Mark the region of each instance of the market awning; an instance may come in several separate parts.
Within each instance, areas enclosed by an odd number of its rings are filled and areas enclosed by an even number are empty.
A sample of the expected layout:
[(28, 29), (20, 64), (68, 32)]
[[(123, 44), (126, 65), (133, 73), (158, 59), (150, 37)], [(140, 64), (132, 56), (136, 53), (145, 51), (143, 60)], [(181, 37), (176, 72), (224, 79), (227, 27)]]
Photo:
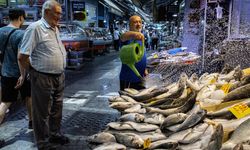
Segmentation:
[(123, 16), (124, 12), (115, 4), (110, 0), (104, 0), (104, 2), (108, 4), (110, 7), (109, 8), (109, 12), (113, 13), (119, 16)]

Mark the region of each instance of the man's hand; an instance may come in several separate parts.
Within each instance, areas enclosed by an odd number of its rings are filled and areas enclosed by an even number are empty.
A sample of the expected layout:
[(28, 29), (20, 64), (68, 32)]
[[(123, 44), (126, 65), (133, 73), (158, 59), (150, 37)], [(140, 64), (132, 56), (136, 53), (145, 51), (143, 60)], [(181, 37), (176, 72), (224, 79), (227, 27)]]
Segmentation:
[(26, 77), (20, 76), (18, 79), (17, 83), (16, 84), (15, 89), (16, 89), (20, 88), (23, 84), (24, 82), (24, 78)]
[(142, 33), (138, 32), (134, 32), (133, 35), (133, 39), (135, 40), (139, 40), (144, 41), (144, 35)]

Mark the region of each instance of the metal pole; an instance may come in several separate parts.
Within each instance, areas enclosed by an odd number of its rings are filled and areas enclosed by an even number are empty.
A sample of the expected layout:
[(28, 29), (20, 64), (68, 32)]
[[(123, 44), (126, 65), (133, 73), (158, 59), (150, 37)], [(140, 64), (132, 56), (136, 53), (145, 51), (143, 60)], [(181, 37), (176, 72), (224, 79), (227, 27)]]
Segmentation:
[(205, 7), (204, 20), (204, 24), (203, 39), (203, 51), (202, 56), (203, 54), (202, 59), (202, 71), (204, 71), (205, 61), (205, 47), (206, 41), (205, 43), (206, 39), (206, 26), (207, 12), (207, 0), (205, 0)]
[(68, 4), (69, 6), (68, 0), (65, 0), (64, 5), (65, 3), (65, 7), (66, 19), (66, 25), (68, 25), (68, 17), (69, 19), (68, 12)]

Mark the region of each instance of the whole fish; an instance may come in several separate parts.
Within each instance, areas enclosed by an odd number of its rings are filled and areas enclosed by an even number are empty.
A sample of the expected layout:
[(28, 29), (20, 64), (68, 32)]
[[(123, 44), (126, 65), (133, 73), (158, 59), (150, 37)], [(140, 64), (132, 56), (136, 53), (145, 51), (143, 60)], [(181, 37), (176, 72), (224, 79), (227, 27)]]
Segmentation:
[(111, 96), (113, 97), (109, 97), (108, 100), (110, 103), (117, 102), (126, 102), (126, 100), (125, 100), (119, 96)]
[(163, 123), (162, 123), (160, 128), (163, 130), (168, 127), (176, 124), (181, 123), (189, 116), (183, 113), (177, 113), (175, 114), (170, 115), (165, 118)]
[(208, 124), (206, 123), (202, 123), (200, 124), (199, 124), (193, 128), (192, 127), (192, 131), (186, 135), (183, 139), (178, 141), (179, 143), (186, 144), (193, 143), (199, 140), (200, 138), (206, 130), (208, 128)]
[(148, 139), (152, 142), (158, 141), (161, 140), (167, 139), (167, 138), (163, 133), (153, 132), (146, 132), (138, 135), (145, 141)]
[(145, 123), (153, 124), (158, 125), (162, 124), (165, 118), (162, 114), (154, 113), (156, 114), (150, 114), (146, 115), (146, 116), (144, 120)]
[[(238, 104), (237, 102), (236, 104), (235, 104), (231, 106), (229, 106), (214, 112), (208, 112), (207, 115), (209, 118), (213, 118), (217, 117), (224, 118), (231, 118), (235, 117), (233, 115), (229, 110), (229, 108), (230, 108)], [(243, 101), (239, 103), (247, 104), (245, 105), (250, 106), (250, 99), (246, 99)]]
[(199, 81), (198, 80), (192, 81), (188, 79), (187, 80), (187, 86), (191, 88), (192, 90), (197, 91), (201, 91), (199, 90), (203, 87), (200, 85), (199, 86)]
[(167, 132), (175, 132), (189, 128), (194, 126), (204, 119), (204, 118), (206, 114), (206, 112), (198, 106), (194, 109), (198, 109), (196, 111), (187, 117), (183, 123), (173, 126), (169, 127), (165, 130), (163, 130), (164, 134), (167, 130)]
[(211, 120), (218, 124), (222, 124), (224, 132), (227, 132), (229, 134), (233, 132), (239, 125), (245, 121), (250, 118), (250, 115), (247, 116), (239, 119), (226, 120), (228, 119), (217, 119)]
[(245, 98), (249, 98), (250, 96), (250, 91), (249, 93), (250, 89), (250, 84), (246, 84), (246, 85), (240, 87), (233, 90), (226, 95), (223, 99), (224, 102), (235, 100), (243, 99)]
[(124, 91), (129, 93), (133, 95), (135, 95), (139, 93), (139, 91), (135, 89), (131, 88), (125, 88)]
[(107, 126), (113, 129), (118, 130), (134, 130), (134, 128), (130, 125), (125, 122), (111, 122), (107, 124)]
[(121, 95), (121, 99), (122, 98), (128, 102), (134, 103), (134, 104), (138, 103), (138, 102), (134, 100), (134, 99), (130, 97), (125, 95)]
[[(186, 87), (180, 87), (178, 90), (168, 95), (167, 97), (153, 101), (152, 101), (149, 103), (144, 105), (148, 107), (153, 106), (160, 105), (166, 102), (167, 100), (168, 102), (170, 98), (173, 99), (177, 98), (181, 96), (185, 88)], [(144, 101), (145, 103), (149, 101)]]
[(135, 104), (134, 103), (128, 102), (115, 102), (111, 104), (110, 107), (116, 109), (117, 109), (122, 111), (131, 107)]
[(141, 107), (141, 104), (135, 104), (135, 105), (129, 108), (124, 110), (125, 113), (138, 113), (145, 114), (146, 113), (146, 109)]
[(152, 98), (142, 102), (147, 103), (149, 103), (153, 101), (160, 100), (170, 97), (172, 94), (172, 97), (176, 97), (175, 94), (172, 93), (177, 93), (177, 91), (181, 88), (185, 88), (186, 84), (186, 78), (185, 76), (181, 76), (178, 82), (179, 83), (174, 83), (170, 85), (167, 88), (168, 90), (169, 91), (162, 94)]
[(240, 80), (242, 81), (239, 81), (234, 84), (230, 87), (229, 92), (230, 92), (235, 89), (250, 83), (250, 75), (244, 77)]
[(238, 66), (234, 68), (235, 69), (231, 71), (227, 74), (220, 74), (218, 78), (220, 80), (230, 81), (231, 80), (236, 78), (237, 80), (241, 78), (243, 74), (240, 68), (240, 66)]
[(178, 142), (169, 140), (170, 139), (164, 139), (166, 140), (161, 140), (154, 142), (151, 143), (148, 149), (151, 150), (157, 149), (159, 148), (163, 148), (167, 150), (175, 150), (178, 146)]
[(132, 133), (114, 133), (115, 139), (116, 137), (117, 142), (129, 147), (136, 148), (142, 148), (143, 146), (144, 141), (143, 140), (141, 137), (136, 134)]
[(94, 150), (126, 150), (126, 146), (123, 145), (118, 143), (112, 142), (107, 142), (109, 143), (105, 143), (100, 145), (93, 149)]
[(179, 107), (183, 105), (188, 101), (191, 99), (195, 99), (196, 95), (196, 92), (195, 91), (191, 91), (191, 93), (186, 96), (186, 97), (174, 99), (170, 104), (166, 103), (163, 104), (158, 107), (162, 109), (167, 109)]
[(250, 129), (249, 131), (250, 123), (250, 119), (247, 119), (247, 120), (240, 124), (232, 134), (229, 140), (223, 144), (221, 150), (226, 150), (231, 149), (237, 145), (238, 144), (242, 143), (242, 142), (250, 140)]
[(147, 109), (147, 112), (154, 113), (160, 113), (166, 116), (176, 113), (184, 113), (191, 109), (194, 106), (195, 102), (195, 97), (194, 97), (192, 98), (191, 98), (187, 101), (182, 106), (175, 108), (167, 109), (163, 110), (158, 108), (149, 107), (145, 108)]
[(139, 102), (141, 102), (152, 98), (160, 95), (169, 91), (168, 90), (167, 88), (159, 88), (155, 89), (147, 93), (143, 92), (143, 96), (141, 92), (139, 95), (139, 93), (135, 95), (133, 95), (125, 91), (119, 91), (120, 95), (126, 95), (130, 97)]
[(159, 127), (159, 126), (151, 124), (145, 123), (137, 123), (129, 121), (124, 123), (128, 124), (137, 131), (139, 132), (143, 132), (154, 131), (160, 128)]
[(202, 136), (201, 135), (200, 139), (193, 143), (187, 144), (181, 144), (178, 146), (178, 150), (192, 150), (196, 149), (198, 150), (198, 149), (202, 150), (206, 150), (209, 144), (211, 138), (214, 131), (213, 126), (211, 125), (209, 125)]
[(87, 138), (87, 141), (93, 143), (103, 143), (112, 142), (116, 142), (115, 136), (110, 133), (106, 132), (101, 132), (96, 134), (95, 134)]
[(145, 116), (137, 113), (128, 113), (130, 114), (125, 114), (120, 117), (119, 120), (124, 122), (128, 121), (139, 122), (137, 123), (141, 122), (144, 122)]
[(147, 132), (140, 132), (133, 130), (121, 130), (123, 131), (114, 130), (110, 129), (112, 130), (105, 131), (111, 133), (111, 134), (120, 133), (133, 133), (141, 137), (144, 141), (148, 139), (150, 139), (151, 143), (152, 142), (165, 139), (167, 138), (161, 131), (157, 129), (158, 130)]
[(183, 139), (184, 139), (184, 137), (188, 135), (188, 134), (192, 132), (192, 128), (188, 128), (190, 129), (183, 130), (175, 133), (169, 136), (168, 139), (175, 141), (177, 141), (177, 142)]
[(220, 149), (222, 145), (223, 135), (223, 128), (221, 124), (218, 124), (217, 127), (216, 125), (213, 133), (210, 139), (210, 141), (207, 148), (209, 150), (215, 150), (219, 149), (218, 150)]

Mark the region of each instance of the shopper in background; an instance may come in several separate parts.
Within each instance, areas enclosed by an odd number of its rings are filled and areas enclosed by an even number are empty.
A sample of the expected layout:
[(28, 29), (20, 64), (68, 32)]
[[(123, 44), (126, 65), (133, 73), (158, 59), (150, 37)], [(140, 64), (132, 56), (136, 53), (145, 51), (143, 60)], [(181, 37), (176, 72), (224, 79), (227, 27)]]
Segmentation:
[[(141, 32), (142, 28), (142, 21), (140, 17), (136, 15), (132, 16), (131, 16), (129, 20), (129, 31), (128, 31), (121, 35), (121, 37), (122, 45), (126, 45), (132, 42), (137, 42), (141, 45), (142, 45), (142, 41), (144, 41), (144, 36)], [(139, 90), (145, 88), (144, 83), (141, 78), (138, 77), (127, 65), (123, 64), (122, 65), (120, 75), (120, 90), (124, 90), (126, 88), (133, 88)], [(135, 66), (138, 71), (143, 78), (146, 74), (147, 76), (146, 63), (146, 54), (144, 51), (144, 55), (142, 59), (142, 60), (135, 64)]]
[(42, 11), (42, 18), (38, 21), (33, 23), (27, 28), (22, 41), (21, 50), (19, 54), (18, 60), (20, 61), (22, 67), (27, 69), (29, 68), (31, 79), (32, 95), (33, 121), (34, 133), (37, 144), (39, 150), (55, 149), (58, 146), (53, 144), (64, 144), (69, 143), (69, 138), (61, 134), (62, 106), (63, 108), (63, 93), (65, 85), (65, 78), (64, 71), (66, 64), (66, 51), (61, 41), (59, 36), (59, 32), (57, 27), (62, 13), (62, 9), (59, 3), (54, 0), (48, 0), (43, 4)]
[(158, 48), (158, 44), (159, 36), (157, 30), (154, 30), (151, 37), (152, 41), (152, 48), (153, 50), (157, 50)]
[(120, 34), (117, 27), (115, 27), (114, 36), (114, 49), (117, 51), (119, 51), (119, 44), (120, 38)]
[(0, 125), (4, 118), (5, 114), (7, 110), (13, 102), (17, 101), (19, 91), (23, 100), (25, 98), (28, 111), (29, 121), (29, 128), (32, 128), (31, 105), (31, 93), (30, 84), (27, 80), (25, 71), (23, 69), (19, 69), (19, 66), (17, 58), (19, 47), (24, 34), (24, 30), (18, 30), (24, 22), (25, 18), (25, 11), (22, 9), (9, 9), (9, 16), (10, 22), (7, 26), (0, 28), (0, 48), (2, 56), (2, 64), (1, 75), (2, 73), (1, 82), (1, 90), (2, 94), (0, 108)]
[(145, 29), (144, 31), (143, 29), (143, 34), (145, 38), (145, 44), (146, 50), (149, 50), (150, 48), (150, 38), (149, 33), (147, 29)]
[(0, 139), (0, 148), (2, 148), (4, 146), (5, 142), (4, 140)]

